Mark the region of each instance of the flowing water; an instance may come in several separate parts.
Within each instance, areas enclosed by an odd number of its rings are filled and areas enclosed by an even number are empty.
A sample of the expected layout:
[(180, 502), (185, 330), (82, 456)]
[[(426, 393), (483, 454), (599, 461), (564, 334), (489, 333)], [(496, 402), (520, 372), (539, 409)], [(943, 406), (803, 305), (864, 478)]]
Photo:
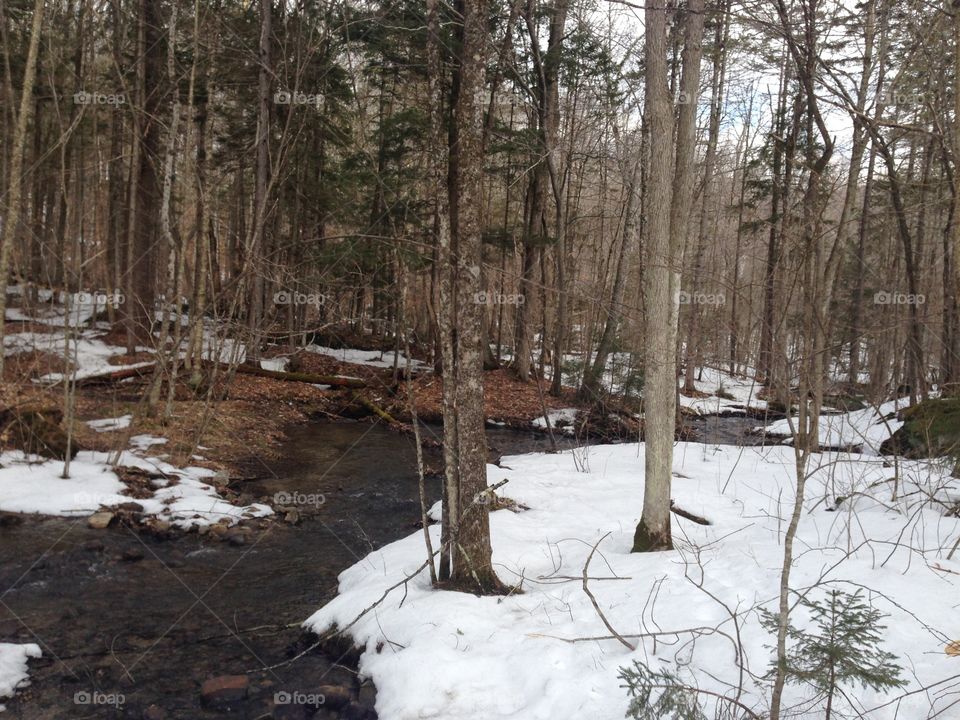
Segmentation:
[[(360, 692), (354, 673), (323, 652), (313, 651), (289, 665), (253, 674), (247, 697), (227, 711), (202, 705), (200, 687), (210, 677), (239, 674), (285, 662), (307, 646), (297, 625), (335, 594), (337, 574), (374, 549), (415, 531), (419, 515), (414, 439), (376, 424), (321, 422), (291, 429), (283, 461), (265, 464), (241, 490), (256, 497), (284, 494), (301, 512), (299, 525), (272, 521), (227, 541), (196, 534), (156, 537), (121, 526), (102, 530), (88, 529), (85, 519), (22, 519), (5, 516), (0, 524), (0, 641), (38, 643), (44, 658), (30, 661), (31, 686), (7, 702), (7, 717), (28, 720), (55, 718), (270, 718), (276, 692), (310, 693), (323, 684), (349, 688), (358, 702), (340, 715), (329, 711), (323, 718), (359, 718), (372, 701), (371, 690)], [(487, 429), (492, 461), (502, 455), (551, 450), (549, 439), (541, 433)], [(741, 417), (694, 421), (704, 441), (743, 442), (748, 424)], [(301, 706), (280, 707), (274, 717), (306, 717)], [(440, 480), (428, 478), (428, 495), (438, 498)], [(428, 466), (440, 467), (438, 450), (428, 450)], [(572, 446), (571, 439), (557, 438), (560, 448)]]

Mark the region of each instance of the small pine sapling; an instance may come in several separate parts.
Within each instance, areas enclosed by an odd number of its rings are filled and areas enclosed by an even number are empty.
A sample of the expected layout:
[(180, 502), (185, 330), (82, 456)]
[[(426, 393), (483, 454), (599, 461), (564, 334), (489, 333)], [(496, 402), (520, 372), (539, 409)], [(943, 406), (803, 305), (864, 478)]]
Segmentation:
[[(838, 689), (848, 684), (879, 690), (901, 687), (907, 683), (900, 678), (902, 668), (895, 663), (896, 657), (880, 648), (884, 627), (879, 621), (885, 616), (863, 599), (859, 590), (852, 594), (832, 589), (823, 601), (802, 599), (800, 604), (810, 612), (812, 624), (803, 630), (788, 625), (787, 635), (792, 644), (784, 658), (786, 679), (790, 682), (809, 685), (816, 691), (818, 700), (825, 700), (825, 720), (829, 720), (834, 710), (834, 702)], [(763, 626), (775, 632), (778, 622), (777, 616), (761, 609)]]
[(631, 699), (626, 716), (635, 720), (707, 720), (698, 702), (696, 691), (685, 685), (673, 674), (665, 670), (655, 671), (637, 661), (633, 661), (633, 667), (621, 667), (618, 677), (625, 682), (620, 686), (627, 689)]

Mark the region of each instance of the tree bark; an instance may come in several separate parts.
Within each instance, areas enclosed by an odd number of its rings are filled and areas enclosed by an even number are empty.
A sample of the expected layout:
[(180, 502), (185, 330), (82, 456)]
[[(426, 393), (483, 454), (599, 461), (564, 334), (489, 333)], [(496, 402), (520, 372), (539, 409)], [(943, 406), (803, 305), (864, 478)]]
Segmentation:
[(265, 252), (265, 234), (268, 197), (267, 192), (270, 168), (269, 147), (271, 111), (271, 76), (272, 0), (260, 0), (260, 25), (258, 91), (258, 112), (256, 146), (256, 162), (254, 196), (254, 224), (246, 258), (245, 270), (249, 279), (250, 291), (248, 326), (250, 338), (247, 358), (258, 361), (260, 354), (260, 344), (264, 311), (264, 275), (265, 269), (262, 259)]
[(159, 178), (159, 169), (161, 165), (160, 134), (163, 100), (164, 45), (161, 30), (163, 26), (159, 0), (140, 0), (143, 49), (141, 60), (142, 69), (139, 165), (136, 188), (136, 216), (129, 268), (132, 297), (127, 296), (131, 321), (132, 341), (150, 345), (156, 303), (157, 261), (160, 232), (161, 193)]
[(677, 326), (679, 302), (679, 267), (693, 189), (693, 168), (696, 127), (696, 102), (692, 101), (698, 95), (704, 21), (704, 0), (690, 0), (685, 27), (681, 91), (690, 102), (681, 105), (676, 132), (676, 160), (671, 184), (673, 116), (668, 85), (667, 52), (667, 9), (647, 5), (645, 12), (647, 33), (645, 54), (648, 119), (651, 135), (650, 168), (647, 204), (647, 261), (645, 272), (647, 310), (644, 360), (645, 378), (644, 400), (645, 486), (642, 514), (634, 535), (633, 552), (672, 550), (670, 501), (677, 384)]
[[(44, 14), (45, 0), (35, 0), (33, 19), (19, 106), (12, 144), (12, 154), (7, 192), (7, 200), (2, 239), (0, 243), (0, 341), (5, 335), (5, 320), (7, 285), (12, 250), (19, 221), (23, 181), (23, 158), (30, 116), (33, 106), (33, 90), (35, 82), (37, 61)], [(0, 353), (0, 375), (4, 369), (3, 353)]]
[(460, 86), (454, 109), (457, 143), (450, 153), (457, 156), (458, 173), (453, 191), (457, 200), (456, 251), (453, 256), (457, 316), (454, 359), (457, 368), (455, 406), (444, 403), (444, 423), (456, 416), (458, 497), (446, 500), (448, 507), (459, 502), (457, 527), (451, 538), (453, 542), (450, 586), (481, 593), (499, 593), (503, 588), (492, 567), (488, 504), (483, 502), (487, 486), (486, 473), (487, 455), (483, 398), (482, 314), (485, 306), (478, 300), (481, 291), (482, 237), (481, 221), (483, 166), (483, 104), (488, 15), (487, 0), (472, 0), (462, 5), (463, 28), (459, 62)]

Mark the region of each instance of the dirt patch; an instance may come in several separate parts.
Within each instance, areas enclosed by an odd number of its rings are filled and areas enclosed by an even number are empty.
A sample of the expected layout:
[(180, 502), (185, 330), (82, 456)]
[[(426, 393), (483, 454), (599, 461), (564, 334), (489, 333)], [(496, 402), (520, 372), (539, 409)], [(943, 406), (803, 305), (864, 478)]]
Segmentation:
[[(143, 401), (153, 381), (153, 374), (99, 386), (78, 388), (72, 432), (77, 444), (86, 449), (108, 452), (126, 448), (132, 435), (147, 434), (166, 438), (169, 442), (151, 451), (178, 465), (200, 465), (238, 476), (250, 476), (264, 461), (276, 458), (287, 428), (320, 416), (378, 420), (372, 406), (382, 409), (404, 424), (411, 420), (404, 371), (343, 362), (332, 356), (301, 350), (291, 354), (276, 346), (264, 354), (268, 357), (289, 357), (287, 371), (319, 375), (358, 378), (366, 385), (362, 388), (320, 387), (306, 383), (220, 371), (214, 386), (189, 387), (183, 369), (175, 389), (171, 414), (164, 413), (169, 392), (165, 382), (161, 388), (159, 407), (150, 415)], [(485, 417), (511, 428), (530, 429), (532, 421), (547, 412), (569, 407), (590, 408), (577, 402), (574, 389), (565, 389), (561, 397), (549, 395), (547, 382), (519, 382), (512, 370), (502, 369), (485, 373)], [(15, 367), (10, 362), (9, 379), (0, 395), (5, 407), (12, 403), (63, 406), (62, 387), (39, 388), (28, 380), (42, 372), (63, 372), (63, 359), (38, 353), (24, 353)], [(442, 421), (442, 377), (423, 371), (412, 378), (418, 415), (425, 423)], [(624, 413), (617, 419), (592, 417), (590, 422), (605, 425), (602, 437), (636, 437), (638, 426)], [(91, 420), (133, 415), (132, 427), (97, 433), (85, 423)], [(148, 353), (114, 355), (110, 363), (124, 365), (152, 359)], [(115, 331), (114, 342), (122, 342), (121, 331)]]
[[(561, 397), (555, 397), (549, 394), (548, 382), (542, 380), (540, 390), (535, 379), (525, 383), (517, 380), (515, 374), (510, 369), (501, 369), (484, 373), (484, 405), (485, 417), (496, 422), (501, 422), (511, 427), (528, 428), (532, 420), (543, 416), (544, 405), (548, 411), (571, 407), (587, 407), (576, 402), (575, 391), (566, 387)], [(414, 388), (418, 414), (423, 420), (433, 422), (442, 420), (442, 406), (443, 378), (431, 375), (425, 375), (415, 379)], [(398, 399), (392, 407), (399, 414), (408, 416), (406, 392), (404, 387), (402, 398)]]

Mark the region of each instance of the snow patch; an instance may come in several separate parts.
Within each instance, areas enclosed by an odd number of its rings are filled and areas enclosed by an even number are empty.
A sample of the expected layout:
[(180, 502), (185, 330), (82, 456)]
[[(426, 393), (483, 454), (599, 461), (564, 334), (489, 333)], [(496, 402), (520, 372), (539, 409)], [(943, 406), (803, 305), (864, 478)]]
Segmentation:
[(0, 511), (79, 517), (86, 517), (99, 509), (134, 501), (143, 507), (144, 516), (154, 516), (182, 529), (205, 526), (225, 521), (232, 525), (243, 519), (268, 516), (273, 512), (268, 506), (257, 503), (246, 506), (236, 506), (223, 499), (208, 481), (214, 474), (213, 470), (197, 467), (178, 468), (155, 457), (143, 457), (132, 450), (121, 454), (118, 466), (136, 468), (160, 476), (154, 483), (154, 495), (149, 498), (135, 498), (128, 494), (129, 489), (112, 469), (109, 453), (82, 451), (70, 462), (70, 478), (62, 478), (64, 462), (56, 460), (45, 460), (16, 450), (0, 454)]
[[(386, 600), (350, 627), (349, 634), (364, 649), (359, 670), (378, 685), (376, 710), (383, 720), (430, 718), (447, 720), (623, 718), (629, 701), (617, 675), (618, 669), (638, 659), (709, 691), (732, 697), (739, 682), (734, 626), (722, 602), (735, 611), (746, 665), (742, 700), (763, 715), (770, 689), (763, 676), (769, 667), (773, 637), (759, 622), (757, 608), (775, 610), (785, 530), (795, 488), (793, 449), (788, 447), (740, 448), (677, 443), (672, 494), (678, 506), (712, 521), (708, 527), (674, 516), (675, 551), (643, 554), (629, 552), (643, 499), (644, 445), (591, 446), (577, 453), (517, 455), (503, 460), (508, 469), (488, 466), (488, 482), (509, 481), (502, 493), (531, 508), (525, 513), (495, 512), (490, 516), (494, 566), (503, 581), (524, 590), (504, 598), (434, 590), (424, 569), (402, 584), (424, 561), (422, 531), (375, 551), (339, 576), (339, 595), (307, 620), (304, 626), (318, 633), (350, 624), (396, 583)], [(931, 499), (959, 490), (946, 465), (902, 460), (895, 500), (892, 473), (877, 457), (826, 452), (812, 458), (791, 586), (805, 589), (819, 583), (851, 592), (858, 584), (870, 588), (871, 603), (889, 616), (883, 635), (884, 648), (896, 655), (910, 685), (893, 692), (848, 687), (847, 694), (876, 720), (920, 720), (947, 706), (952, 698), (915, 693), (881, 709), (892, 698), (956, 675), (956, 659), (945, 655), (944, 644), (960, 635), (955, 603), (960, 583), (960, 561), (944, 559), (960, 530), (960, 520), (947, 517)], [(632, 651), (610, 637), (582, 588), (581, 574), (592, 547), (600, 543), (590, 567), (590, 589), (612, 626), (625, 635), (677, 631), (657, 638), (630, 639), (640, 645)], [(785, 707), (805, 698), (806, 689), (790, 685), (785, 693)], [(430, 527), (434, 548), (440, 548), (439, 526)], [(811, 720), (823, 716), (819, 707), (802, 716)], [(704, 695), (708, 718), (715, 709)]]
[(129, 414), (114, 418), (108, 418), (92, 420), (85, 422), (89, 427), (99, 433), (115, 431), (129, 427), (133, 416)]
[[(392, 368), (394, 364), (394, 359), (396, 355), (396, 363), (399, 368), (406, 369), (408, 358), (402, 353), (360, 350), (356, 349), (338, 349), (316, 345), (308, 345), (304, 349), (311, 352), (332, 357), (341, 362), (380, 368)], [(424, 363), (415, 359), (410, 359), (411, 370), (419, 370), (429, 367)]]
[[(0, 643), (0, 698), (8, 698), (13, 696), (18, 689), (29, 685), (28, 660), (32, 658), (38, 658), (42, 656), (41, 648), (36, 644), (22, 644)], [(4, 706), (0, 703), (0, 711), (6, 710)]]
[(564, 408), (548, 412), (546, 416), (542, 416), (537, 418), (532, 421), (532, 425), (536, 427), (545, 429), (548, 427), (547, 420), (549, 420), (549, 427), (553, 429), (557, 429), (561, 430), (567, 434), (573, 434), (575, 430), (575, 424), (579, 410), (578, 408)]

